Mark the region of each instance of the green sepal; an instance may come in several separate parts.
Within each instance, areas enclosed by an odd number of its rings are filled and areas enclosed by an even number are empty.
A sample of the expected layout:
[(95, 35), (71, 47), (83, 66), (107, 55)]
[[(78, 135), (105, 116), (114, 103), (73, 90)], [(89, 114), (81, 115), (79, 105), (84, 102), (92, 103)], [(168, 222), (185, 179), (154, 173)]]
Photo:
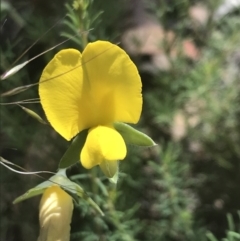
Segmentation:
[(114, 184), (117, 184), (119, 175), (119, 168), (116, 173), (115, 173), (113, 177), (109, 178), (109, 181)]
[(24, 194), (17, 198), (13, 201), (14, 204), (18, 203), (32, 197), (39, 195), (43, 193), (45, 189), (54, 185), (58, 185), (71, 196), (76, 203), (78, 203), (81, 201), (80, 198), (83, 199), (93, 207), (97, 212), (103, 216), (104, 216), (104, 214), (100, 208), (87, 194), (83, 189), (82, 187), (68, 179), (66, 175), (66, 170), (64, 169), (60, 169), (57, 174), (53, 176), (47, 181), (46, 181), (31, 189)]
[(135, 129), (129, 125), (124, 123), (119, 122), (115, 122), (117, 123), (114, 123), (114, 127), (121, 135), (126, 143), (126, 144), (137, 145), (137, 146), (150, 147), (155, 146), (156, 144), (150, 137), (143, 133)]
[(118, 161), (104, 161), (99, 164), (99, 165), (102, 171), (105, 175), (107, 177), (108, 177), (111, 182), (116, 184), (118, 180), (119, 166)]
[(45, 189), (52, 185), (53, 184), (49, 181), (46, 181), (42, 183), (31, 189), (30, 189), (25, 193), (17, 198), (13, 201), (13, 204), (15, 204), (30, 198), (34, 197), (43, 193)]
[(67, 168), (72, 165), (73, 165), (79, 161), (80, 159), (80, 154), (83, 147), (87, 137), (88, 131), (87, 129), (82, 131), (73, 139), (73, 140), (66, 152), (64, 154), (60, 161), (59, 166), (59, 168)]

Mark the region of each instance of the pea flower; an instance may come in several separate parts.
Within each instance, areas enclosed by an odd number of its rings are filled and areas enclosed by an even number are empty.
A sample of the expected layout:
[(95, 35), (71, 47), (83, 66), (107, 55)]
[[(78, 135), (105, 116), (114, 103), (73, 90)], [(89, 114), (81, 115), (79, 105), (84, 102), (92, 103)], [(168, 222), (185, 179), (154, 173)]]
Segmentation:
[(39, 209), (40, 209), (39, 217), (40, 223), (40, 233), (37, 241), (70, 241), (70, 226), (72, 215), (73, 210), (73, 206), (72, 197), (64, 191), (57, 185), (52, 185), (54, 186), (49, 187), (45, 190), (41, 199), (40, 205)]
[(80, 161), (87, 170), (97, 165), (110, 167), (116, 165), (118, 160), (124, 159), (127, 152), (125, 142), (121, 135), (114, 127), (115, 122), (137, 123), (140, 117), (142, 106), (141, 81), (136, 67), (124, 50), (117, 46), (106, 41), (96, 41), (87, 45), (82, 54), (77, 49), (65, 49), (58, 52), (45, 68), (40, 79), (39, 92), (40, 100), (48, 120), (55, 130), (68, 141), (85, 129), (88, 129), (88, 134), (84, 145), (80, 154)]

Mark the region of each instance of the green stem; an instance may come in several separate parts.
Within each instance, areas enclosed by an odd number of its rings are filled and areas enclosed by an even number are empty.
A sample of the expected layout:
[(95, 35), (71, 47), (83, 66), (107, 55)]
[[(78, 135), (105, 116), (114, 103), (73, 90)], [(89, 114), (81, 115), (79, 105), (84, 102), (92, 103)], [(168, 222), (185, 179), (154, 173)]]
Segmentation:
[(57, 173), (58, 174), (65, 176), (66, 176), (66, 170), (68, 169), (64, 168), (61, 168), (63, 169), (59, 169)]

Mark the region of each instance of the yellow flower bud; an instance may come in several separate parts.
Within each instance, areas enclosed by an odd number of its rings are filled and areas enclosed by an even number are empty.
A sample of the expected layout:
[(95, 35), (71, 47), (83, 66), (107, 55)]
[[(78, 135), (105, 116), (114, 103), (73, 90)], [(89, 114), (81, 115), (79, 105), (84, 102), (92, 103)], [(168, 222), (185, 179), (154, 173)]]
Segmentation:
[(39, 208), (40, 232), (38, 239), (38, 241), (70, 241), (70, 225), (72, 217), (73, 207), (72, 197), (68, 194), (57, 185), (55, 185), (46, 189), (42, 197)]

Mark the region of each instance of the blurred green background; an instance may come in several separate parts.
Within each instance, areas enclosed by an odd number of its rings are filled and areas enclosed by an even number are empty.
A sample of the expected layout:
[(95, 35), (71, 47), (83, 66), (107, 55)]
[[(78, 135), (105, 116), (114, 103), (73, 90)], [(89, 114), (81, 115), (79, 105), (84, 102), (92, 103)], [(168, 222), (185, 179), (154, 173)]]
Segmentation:
[[(136, 240), (151, 241), (212, 241), (221, 240), (235, 241), (240, 240), (240, 87), (240, 2), (231, 5), (232, 1), (162, 0), (104, 0), (86, 1), (90, 5), (83, 11), (72, 11), (72, 2), (64, 0), (53, 1), (39, 0), (1, 0), (1, 74), (13, 66), (16, 59), (37, 40), (31, 49), (27, 51), (17, 63), (27, 60), (59, 43), (68, 37), (72, 39), (33, 61), (16, 74), (0, 82), (2, 93), (17, 87), (38, 82), (43, 68), (59, 49), (72, 47), (82, 50), (84, 45), (84, 35), (81, 31), (88, 31), (88, 41), (102, 39), (121, 44), (136, 64), (142, 77), (144, 102), (141, 119), (136, 128), (152, 137), (159, 146), (148, 149), (133, 146), (129, 146), (127, 159), (120, 163), (120, 177), (116, 189), (98, 172), (98, 179), (93, 179), (90, 172), (77, 165), (68, 170), (68, 176), (81, 185), (106, 214), (102, 218), (83, 201), (75, 207), (72, 224), (72, 241), (132, 241)], [(41, 124), (28, 115), (16, 104), (1, 105), (1, 116), (0, 149), (2, 157), (30, 171), (44, 170), (49, 171), (56, 171), (60, 159), (69, 145), (49, 126)], [(39, 177), (32, 175), (21, 175), (13, 172), (0, 165), (1, 202), (0, 219), (0, 241), (24, 241), (37, 240), (39, 230), (38, 223), (38, 208), (40, 197), (33, 198), (16, 205), (11, 204), (15, 198), (42, 181)], [(1, 97), (1, 103), (11, 103), (25, 99), (38, 98), (37, 85), (17, 95)], [(45, 118), (39, 103), (25, 105)], [(50, 175), (44, 174), (46, 180)]]

